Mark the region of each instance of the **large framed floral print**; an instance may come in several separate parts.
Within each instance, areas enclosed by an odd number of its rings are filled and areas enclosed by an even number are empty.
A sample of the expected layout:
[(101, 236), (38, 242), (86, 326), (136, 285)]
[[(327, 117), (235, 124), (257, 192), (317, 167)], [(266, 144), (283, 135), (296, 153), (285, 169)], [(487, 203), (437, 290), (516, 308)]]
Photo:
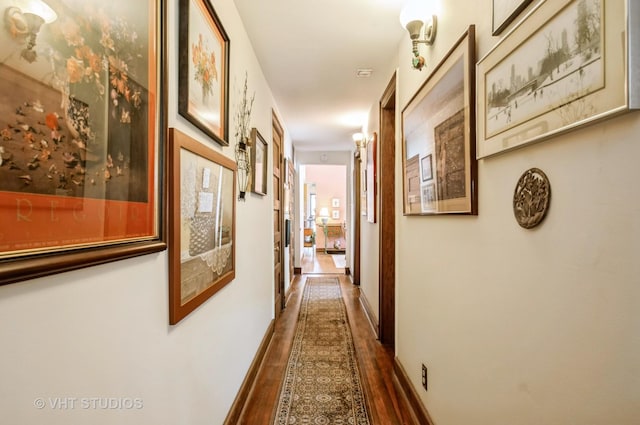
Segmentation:
[(178, 109), (180, 114), (222, 146), (228, 146), (228, 102), (229, 56), (229, 39), (216, 13), (208, 0), (180, 0), (179, 45), (179, 78)]
[(164, 2), (152, 1), (110, 0), (109, 5), (97, 0), (47, 0), (27, 1), (9, 0), (4, 3), (0, 35), (0, 155), (0, 285), (166, 249), (163, 228), (163, 193), (162, 152), (164, 148), (164, 101), (162, 64), (164, 60)]

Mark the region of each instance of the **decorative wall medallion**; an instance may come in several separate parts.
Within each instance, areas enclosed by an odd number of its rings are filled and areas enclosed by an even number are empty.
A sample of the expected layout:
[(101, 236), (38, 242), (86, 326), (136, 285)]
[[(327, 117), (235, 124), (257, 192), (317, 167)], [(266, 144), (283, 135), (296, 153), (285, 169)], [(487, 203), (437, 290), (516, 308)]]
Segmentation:
[(515, 217), (519, 225), (524, 228), (529, 229), (534, 227), (541, 223), (545, 216), (550, 205), (551, 193), (550, 183), (547, 177), (543, 171), (537, 168), (531, 168), (524, 173), (520, 178), (515, 188), (513, 200), (513, 209)]

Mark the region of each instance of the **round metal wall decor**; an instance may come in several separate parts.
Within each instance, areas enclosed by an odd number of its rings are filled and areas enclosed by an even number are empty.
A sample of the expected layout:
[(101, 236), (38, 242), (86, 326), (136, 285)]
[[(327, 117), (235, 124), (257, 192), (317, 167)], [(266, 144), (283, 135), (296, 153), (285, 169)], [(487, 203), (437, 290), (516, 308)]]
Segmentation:
[(549, 180), (543, 171), (537, 168), (531, 168), (524, 173), (519, 179), (514, 192), (513, 201), (513, 207), (514, 215), (519, 225), (524, 228), (529, 229), (535, 227), (540, 224), (545, 217), (550, 204), (551, 194), (551, 188)]

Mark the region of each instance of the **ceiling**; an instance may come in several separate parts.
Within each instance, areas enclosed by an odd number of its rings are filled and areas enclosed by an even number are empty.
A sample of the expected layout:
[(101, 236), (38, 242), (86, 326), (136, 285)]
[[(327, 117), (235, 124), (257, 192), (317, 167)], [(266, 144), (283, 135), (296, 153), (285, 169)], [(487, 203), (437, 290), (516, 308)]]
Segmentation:
[[(365, 125), (371, 106), (378, 101), (391, 78), (391, 64), (404, 33), (398, 19), (403, 0), (234, 0), (249, 37), (279, 109), (282, 121), (289, 131), (294, 147), (298, 150), (352, 150), (353, 146), (352, 134)], [(358, 69), (371, 69), (371, 76), (367, 78), (357, 77)]]

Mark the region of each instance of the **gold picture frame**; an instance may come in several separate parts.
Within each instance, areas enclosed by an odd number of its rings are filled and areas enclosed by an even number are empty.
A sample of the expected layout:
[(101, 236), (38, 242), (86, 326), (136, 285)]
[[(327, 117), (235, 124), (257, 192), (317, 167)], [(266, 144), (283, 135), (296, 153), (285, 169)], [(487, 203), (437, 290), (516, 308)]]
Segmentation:
[(170, 128), (169, 133), (169, 222), (170, 226), (169, 267), (169, 288), (170, 324), (176, 324), (235, 278), (235, 232), (236, 166), (235, 162), (176, 129)]
[(0, 53), (4, 59), (0, 69), (0, 90), (4, 99), (0, 121), (0, 248), (0, 285), (142, 255), (166, 249), (164, 209), (165, 204), (163, 162), (166, 116), (164, 82), (166, 2), (114, 0), (108, 9), (98, 0), (60, 0), (41, 4), (38, 12), (43, 23), (31, 33), (21, 26), (30, 21), (24, 2), (10, 2), (4, 11), (0, 39)]
[[(404, 215), (477, 214), (477, 165), (475, 149), (475, 28), (472, 24), (439, 64), (402, 111), (403, 209)], [(434, 166), (432, 172), (433, 188), (421, 188), (420, 158), (433, 157)]]

